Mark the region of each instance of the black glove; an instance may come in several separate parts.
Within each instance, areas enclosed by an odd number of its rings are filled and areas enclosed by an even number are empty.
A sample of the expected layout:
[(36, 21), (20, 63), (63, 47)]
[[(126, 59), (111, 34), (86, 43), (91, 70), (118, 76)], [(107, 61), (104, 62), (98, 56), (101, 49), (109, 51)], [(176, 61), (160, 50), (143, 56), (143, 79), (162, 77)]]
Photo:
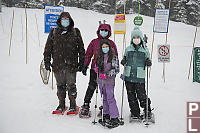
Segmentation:
[(150, 67), (152, 64), (150, 59), (148, 57), (145, 62), (145, 66), (146, 66)]
[(51, 73), (51, 67), (52, 65), (50, 61), (46, 61), (44, 62), (45, 64), (45, 69), (50, 71)]
[(124, 66), (127, 62), (126, 57), (125, 55), (121, 61), (121, 64)]
[(148, 37), (147, 38), (146, 34), (144, 34), (144, 39), (145, 43), (147, 43)]
[(84, 65), (83, 64), (82, 70), (82, 74), (86, 76), (87, 74), (87, 70), (88, 66)]

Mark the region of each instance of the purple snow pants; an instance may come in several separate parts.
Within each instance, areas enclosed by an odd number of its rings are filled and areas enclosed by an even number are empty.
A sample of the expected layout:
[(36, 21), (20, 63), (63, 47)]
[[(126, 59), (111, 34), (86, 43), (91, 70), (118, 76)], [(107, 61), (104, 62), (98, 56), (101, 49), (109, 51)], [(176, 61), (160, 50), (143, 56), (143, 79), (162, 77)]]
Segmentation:
[(102, 94), (102, 87), (103, 89), (103, 114), (109, 114), (111, 118), (118, 118), (119, 116), (119, 112), (117, 107), (116, 102), (114, 95), (114, 89), (115, 83), (115, 79), (111, 79), (105, 80), (98, 79), (98, 83), (100, 90), (101, 96)]

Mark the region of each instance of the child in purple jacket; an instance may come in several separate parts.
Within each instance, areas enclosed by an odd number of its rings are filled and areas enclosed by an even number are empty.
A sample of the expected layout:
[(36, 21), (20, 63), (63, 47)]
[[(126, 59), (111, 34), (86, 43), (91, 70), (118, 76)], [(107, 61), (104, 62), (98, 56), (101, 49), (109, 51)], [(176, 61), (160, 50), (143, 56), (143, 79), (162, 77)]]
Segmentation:
[[(109, 41), (105, 39), (102, 39), (100, 43), (100, 47), (98, 51), (97, 61), (96, 62), (95, 66), (95, 71), (97, 74), (98, 75), (97, 80), (98, 85), (100, 89), (101, 94), (101, 96), (103, 91), (103, 121), (105, 124), (106, 125), (110, 127), (115, 127), (119, 126), (120, 122), (118, 118), (119, 116), (118, 107), (117, 109), (116, 101), (114, 96), (115, 78), (117, 73), (119, 73), (119, 61), (117, 56), (115, 55), (113, 50)], [(102, 123), (102, 119), (100, 119), (99, 122)]]
[(98, 37), (92, 40), (89, 45), (86, 51), (84, 65), (82, 71), (83, 75), (85, 75), (87, 74), (87, 70), (91, 62), (90, 76), (89, 79), (88, 87), (86, 91), (84, 99), (84, 103), (82, 107), (81, 108), (79, 115), (82, 118), (86, 117), (90, 117), (90, 106), (91, 100), (95, 91), (95, 90), (97, 87), (97, 83), (96, 78), (97, 80), (97, 75), (94, 70), (94, 69), (96, 62), (98, 51), (100, 47), (100, 41), (103, 39), (107, 40), (110, 42), (111, 46), (114, 51), (115, 55), (118, 56), (117, 48), (115, 44), (112, 40), (109, 39), (111, 35), (112, 31), (111, 30), (111, 26), (108, 24), (100, 24), (98, 28), (97, 33), (96, 31)]

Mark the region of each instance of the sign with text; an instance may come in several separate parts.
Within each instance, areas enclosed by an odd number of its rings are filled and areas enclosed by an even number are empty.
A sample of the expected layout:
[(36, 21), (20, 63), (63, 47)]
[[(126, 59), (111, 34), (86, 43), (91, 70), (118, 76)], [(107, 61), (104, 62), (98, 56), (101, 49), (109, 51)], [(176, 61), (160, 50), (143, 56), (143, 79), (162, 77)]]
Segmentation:
[(170, 62), (170, 45), (158, 45), (158, 62), (166, 63)]
[(155, 17), (154, 19), (154, 23), (153, 32), (160, 33), (168, 33), (169, 19), (170, 13), (170, 9), (156, 9)]
[(200, 102), (187, 102), (187, 133), (200, 133)]
[(44, 16), (45, 20), (44, 19), (45, 27), (45, 33), (49, 33), (51, 29), (52, 28), (56, 28), (57, 25), (56, 22), (59, 17), (60, 13), (64, 11), (64, 7), (60, 6), (55, 6), (45, 5), (45, 18)]
[(125, 34), (126, 32), (126, 27), (125, 14), (116, 14), (114, 22), (114, 34)]
[(196, 47), (194, 48), (193, 63), (193, 82), (196, 82), (200, 83), (200, 47)]
[(143, 23), (143, 18), (140, 16), (136, 16), (134, 19), (134, 24), (138, 26), (141, 26)]

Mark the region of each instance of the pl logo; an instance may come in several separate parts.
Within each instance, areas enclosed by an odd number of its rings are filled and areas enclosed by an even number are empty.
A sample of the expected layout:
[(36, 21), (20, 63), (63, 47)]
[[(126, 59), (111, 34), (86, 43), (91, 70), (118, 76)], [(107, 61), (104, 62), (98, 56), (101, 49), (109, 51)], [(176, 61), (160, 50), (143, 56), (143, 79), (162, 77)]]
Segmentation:
[(200, 133), (200, 102), (187, 102), (187, 133)]

